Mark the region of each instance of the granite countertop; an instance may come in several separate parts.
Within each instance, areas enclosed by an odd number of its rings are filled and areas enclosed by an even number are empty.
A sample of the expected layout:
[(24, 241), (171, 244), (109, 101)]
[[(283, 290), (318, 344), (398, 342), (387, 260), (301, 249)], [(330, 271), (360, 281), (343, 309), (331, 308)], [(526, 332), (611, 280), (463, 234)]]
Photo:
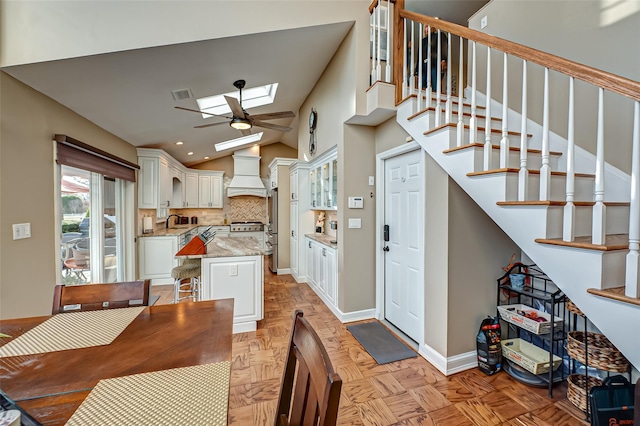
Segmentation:
[(199, 227), (203, 227), (214, 226), (218, 227), (223, 226), (229, 227), (229, 225), (224, 225), (222, 224), (218, 225), (206, 224), (208, 225), (200, 224), (202, 225), (194, 224), (186, 224), (184, 225), (175, 225), (170, 228), (162, 228), (161, 230), (157, 230), (151, 233), (143, 234), (139, 235), (139, 237), (147, 237), (170, 236), (177, 236), (183, 234)]
[(202, 258), (225, 257), (233, 257), (250, 256), (263, 255), (264, 253), (260, 246), (258, 241), (253, 237), (231, 237), (217, 236), (206, 245), (207, 253), (198, 255), (186, 255), (176, 256), (176, 257), (189, 259), (190, 258)]
[(305, 234), (305, 237), (307, 237), (315, 241), (325, 245), (332, 248), (337, 249), (337, 244), (336, 240), (332, 237), (326, 234), (322, 234), (314, 233), (312, 234)]

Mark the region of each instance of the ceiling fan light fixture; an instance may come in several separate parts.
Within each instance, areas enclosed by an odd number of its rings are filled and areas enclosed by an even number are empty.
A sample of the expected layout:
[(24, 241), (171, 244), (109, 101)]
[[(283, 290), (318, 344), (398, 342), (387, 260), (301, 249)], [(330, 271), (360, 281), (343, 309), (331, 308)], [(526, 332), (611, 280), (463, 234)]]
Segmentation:
[(251, 129), (252, 125), (250, 121), (245, 118), (241, 118), (235, 117), (231, 120), (230, 125), (231, 127), (238, 130), (246, 130)]

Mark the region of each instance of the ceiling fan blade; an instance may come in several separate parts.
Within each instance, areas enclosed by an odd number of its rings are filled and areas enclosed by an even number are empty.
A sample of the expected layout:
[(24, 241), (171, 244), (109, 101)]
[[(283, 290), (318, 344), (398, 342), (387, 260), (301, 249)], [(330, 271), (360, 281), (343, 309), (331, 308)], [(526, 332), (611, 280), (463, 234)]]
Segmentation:
[(292, 128), (291, 127), (283, 126), (275, 124), (263, 122), (262, 121), (254, 120), (252, 125), (256, 126), (274, 130), (285, 132), (292, 130)]
[(230, 97), (225, 95), (224, 97), (230, 108), (232, 113), (233, 113), (234, 117), (238, 117), (243, 118), (245, 117), (245, 114), (239, 102), (236, 98)]
[(220, 122), (218, 122), (214, 123), (201, 125), (195, 126), (193, 127), (196, 128), (203, 128), (210, 127), (223, 124), (229, 124), (228, 122), (224, 121)]
[(212, 116), (221, 117), (229, 119), (232, 119), (232, 117), (225, 116), (223, 115), (213, 114), (208, 112), (192, 109), (178, 106), (174, 106), (174, 108), (187, 111), (194, 112), (201, 114), (206, 114)]
[(262, 114), (250, 115), (251, 118), (255, 120), (273, 119), (286, 118), (290, 118), (295, 117), (295, 114), (291, 111), (280, 111), (282, 112), (278, 112), (266, 113)]

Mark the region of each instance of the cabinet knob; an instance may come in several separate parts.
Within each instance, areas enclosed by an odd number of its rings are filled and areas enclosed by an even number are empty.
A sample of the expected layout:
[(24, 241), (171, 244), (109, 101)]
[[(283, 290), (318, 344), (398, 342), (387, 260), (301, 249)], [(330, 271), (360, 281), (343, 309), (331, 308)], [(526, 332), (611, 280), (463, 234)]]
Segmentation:
[(308, 242), (308, 248), (313, 248), (311, 246), (311, 242)]
[(291, 232), (291, 236), (294, 237), (294, 232), (293, 229)]
[(326, 257), (326, 250), (324, 247), (322, 251), (323, 255), (324, 256)]

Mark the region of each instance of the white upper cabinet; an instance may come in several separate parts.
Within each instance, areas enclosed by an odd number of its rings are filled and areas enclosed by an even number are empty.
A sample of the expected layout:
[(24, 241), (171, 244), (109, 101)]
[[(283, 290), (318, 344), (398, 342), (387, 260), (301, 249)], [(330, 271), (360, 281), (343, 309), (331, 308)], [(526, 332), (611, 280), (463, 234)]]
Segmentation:
[(185, 172), (185, 178), (183, 184), (183, 207), (188, 208), (198, 207), (198, 190), (199, 192), (198, 183), (198, 173), (194, 172)]
[(288, 175), (288, 167), (292, 164), (296, 162), (297, 160), (293, 158), (285, 158), (275, 157), (269, 165), (270, 173), (270, 189), (274, 189), (280, 186), (278, 182), (280, 174), (278, 168), (281, 167), (287, 167), (282, 169), (282, 174), (285, 180)]
[(311, 209), (316, 210), (337, 210), (338, 177), (337, 162), (337, 148), (334, 147), (315, 160), (311, 165), (311, 169), (309, 173), (310, 185), (309, 184)]
[(223, 208), (223, 178), (224, 172), (214, 171), (203, 171), (186, 168), (162, 150), (156, 149), (139, 148), (137, 151), (140, 168), (138, 176), (138, 208), (145, 209), (157, 209), (157, 218), (161, 220), (167, 216), (170, 209), (205, 207), (214, 208)]
[(207, 208), (223, 208), (223, 172), (206, 172), (208, 173), (201, 172), (199, 176), (198, 206)]

